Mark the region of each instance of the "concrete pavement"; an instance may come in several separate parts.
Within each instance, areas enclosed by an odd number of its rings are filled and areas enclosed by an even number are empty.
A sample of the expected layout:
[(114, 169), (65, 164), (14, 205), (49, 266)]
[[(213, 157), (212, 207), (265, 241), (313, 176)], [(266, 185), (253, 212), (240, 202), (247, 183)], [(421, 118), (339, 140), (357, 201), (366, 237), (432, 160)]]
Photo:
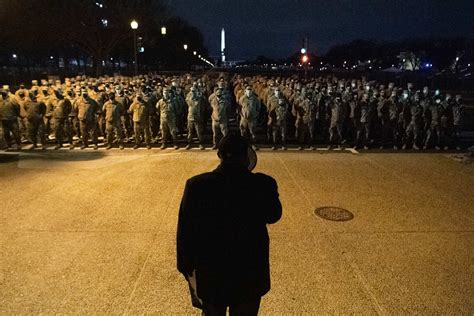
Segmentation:
[[(461, 163), (444, 154), (408, 153), (352, 154), (348, 152), (265, 152), (258, 152), (259, 161), (256, 171), (268, 173), (277, 180), (285, 213), (279, 223), (270, 226), (272, 289), (262, 300), (261, 315), (290, 314), (474, 314), (474, 164)], [(215, 151), (127, 150), (69, 152), (65, 151), (34, 154), (26, 153), (0, 165), (0, 314), (36, 313), (122, 314), (157, 313), (197, 314), (190, 304), (186, 283), (175, 267), (175, 235), (178, 209), (186, 178), (212, 169), (218, 164)], [(339, 206), (354, 213), (354, 219), (346, 222), (330, 222), (314, 215), (314, 209), (323, 206)]]

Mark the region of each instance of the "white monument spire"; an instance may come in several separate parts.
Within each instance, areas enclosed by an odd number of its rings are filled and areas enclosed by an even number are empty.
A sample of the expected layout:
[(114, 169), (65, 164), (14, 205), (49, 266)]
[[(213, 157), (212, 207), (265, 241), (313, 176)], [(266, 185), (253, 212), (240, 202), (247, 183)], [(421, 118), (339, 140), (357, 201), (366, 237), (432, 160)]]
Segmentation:
[(221, 35), (221, 50), (222, 62), (225, 63), (225, 30), (226, 29), (222, 28)]

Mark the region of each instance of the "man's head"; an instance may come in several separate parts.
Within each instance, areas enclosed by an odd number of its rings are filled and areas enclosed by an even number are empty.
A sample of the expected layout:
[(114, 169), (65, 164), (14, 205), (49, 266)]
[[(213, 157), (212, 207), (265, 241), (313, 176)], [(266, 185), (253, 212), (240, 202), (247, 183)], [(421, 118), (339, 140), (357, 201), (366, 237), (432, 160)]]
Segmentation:
[(249, 143), (247, 139), (238, 134), (234, 134), (232, 133), (222, 138), (218, 145), (218, 156), (220, 159), (222, 164), (226, 164), (239, 165), (246, 168), (249, 166), (249, 156), (248, 158)]
[(249, 97), (252, 95), (252, 88), (251, 86), (247, 86), (245, 89), (245, 94), (248, 98)]

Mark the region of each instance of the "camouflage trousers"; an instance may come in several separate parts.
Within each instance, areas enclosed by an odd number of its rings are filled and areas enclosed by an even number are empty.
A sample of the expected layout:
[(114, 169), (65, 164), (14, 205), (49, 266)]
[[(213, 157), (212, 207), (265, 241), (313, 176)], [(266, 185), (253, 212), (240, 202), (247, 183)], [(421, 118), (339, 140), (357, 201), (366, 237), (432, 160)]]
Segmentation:
[(203, 124), (200, 122), (196, 121), (188, 120), (187, 126), (188, 132), (188, 143), (191, 143), (194, 131), (196, 132), (199, 142), (201, 145), (203, 142)]
[(69, 119), (65, 118), (58, 118), (54, 119), (54, 126), (56, 142), (58, 145), (62, 145), (64, 136), (65, 135), (67, 136), (69, 144), (71, 144), (72, 146), (73, 140), (73, 136), (72, 127), (70, 122)]
[(17, 145), (21, 146), (21, 137), (18, 123), (17, 119), (13, 119), (15, 120), (2, 120), (1, 122), (3, 133), (4, 139), (8, 147), (12, 146), (12, 141), (11, 136), (12, 134)]
[(121, 121), (117, 122), (112, 122), (106, 121), (106, 125), (105, 127), (106, 129), (107, 143), (110, 147), (114, 141), (114, 137), (115, 135), (118, 140), (119, 144), (122, 145), (123, 143), (124, 135)]
[(46, 137), (44, 120), (41, 118), (31, 118), (27, 120), (26, 126), (28, 138), (30, 142), (34, 145), (38, 144), (37, 143), (38, 135), (42, 146), (46, 145)]
[(220, 134), (222, 134), (224, 137), (227, 136), (228, 130), (228, 126), (227, 122), (224, 122), (222, 123), (218, 121), (213, 120), (212, 122), (213, 140), (213, 145), (217, 145)]

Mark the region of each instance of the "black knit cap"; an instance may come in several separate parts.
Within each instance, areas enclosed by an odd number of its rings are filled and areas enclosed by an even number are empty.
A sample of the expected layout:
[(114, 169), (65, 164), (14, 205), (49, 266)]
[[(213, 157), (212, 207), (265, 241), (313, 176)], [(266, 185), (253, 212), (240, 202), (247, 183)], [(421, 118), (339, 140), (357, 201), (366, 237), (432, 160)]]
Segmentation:
[(248, 154), (249, 143), (247, 139), (238, 134), (234, 133), (229, 133), (228, 135), (222, 138), (218, 145), (218, 153), (221, 158), (226, 161), (231, 160), (238, 160), (243, 158), (247, 156)]

